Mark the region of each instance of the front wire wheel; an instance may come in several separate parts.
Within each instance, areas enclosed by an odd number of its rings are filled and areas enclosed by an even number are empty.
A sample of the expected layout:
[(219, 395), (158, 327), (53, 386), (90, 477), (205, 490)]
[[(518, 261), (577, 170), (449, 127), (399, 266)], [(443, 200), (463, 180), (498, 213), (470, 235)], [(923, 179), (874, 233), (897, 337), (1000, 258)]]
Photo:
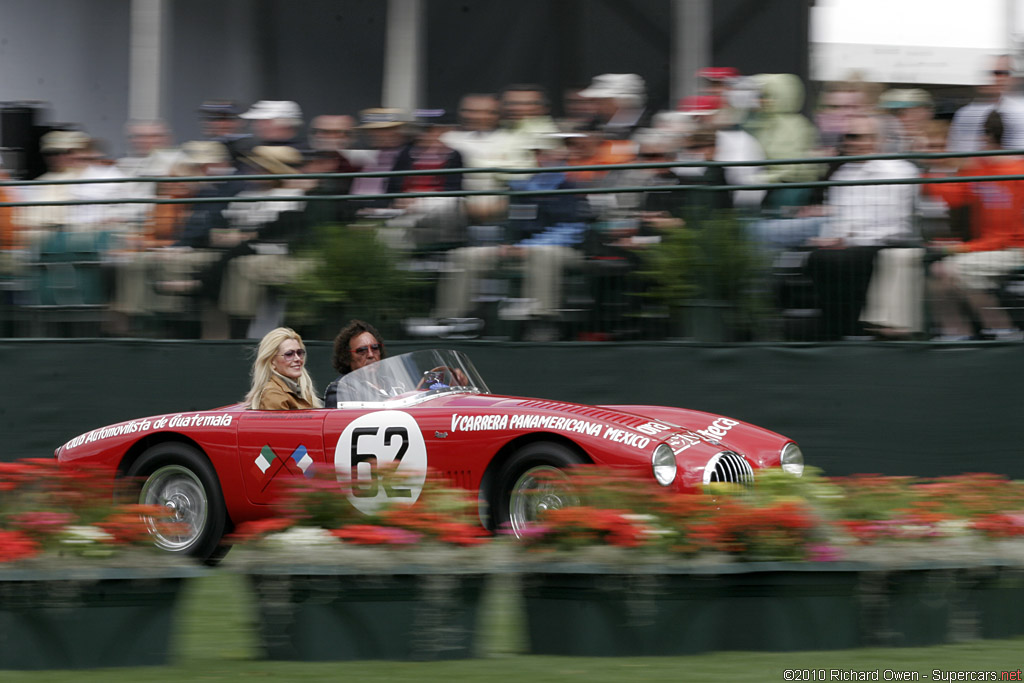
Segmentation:
[(536, 524), (546, 511), (580, 505), (580, 500), (564, 471), (551, 465), (544, 465), (531, 468), (524, 472), (514, 484), (509, 495), (509, 523), (515, 536), (522, 537), (530, 525)]

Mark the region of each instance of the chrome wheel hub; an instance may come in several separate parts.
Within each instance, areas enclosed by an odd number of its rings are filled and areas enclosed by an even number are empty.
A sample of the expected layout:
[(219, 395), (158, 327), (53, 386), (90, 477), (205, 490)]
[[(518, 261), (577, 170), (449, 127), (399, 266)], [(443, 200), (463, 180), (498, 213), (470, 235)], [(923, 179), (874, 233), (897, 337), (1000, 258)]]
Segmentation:
[(209, 511), (209, 503), (205, 488), (196, 474), (186, 467), (175, 465), (168, 465), (159, 468), (148, 477), (140, 493), (139, 502), (145, 505), (161, 506), (171, 513), (167, 519), (146, 518), (147, 525), (157, 546), (166, 550), (179, 552), (187, 549), (197, 541), (205, 528)]

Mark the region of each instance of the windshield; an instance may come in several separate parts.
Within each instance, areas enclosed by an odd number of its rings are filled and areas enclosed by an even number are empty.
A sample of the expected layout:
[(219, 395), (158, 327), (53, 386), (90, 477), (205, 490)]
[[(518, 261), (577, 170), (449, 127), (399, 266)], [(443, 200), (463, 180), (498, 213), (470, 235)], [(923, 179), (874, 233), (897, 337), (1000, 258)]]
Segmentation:
[(441, 394), (456, 393), (489, 393), (484, 382), (468, 357), (459, 351), (431, 349), (417, 351), (387, 358), (349, 373), (340, 379), (337, 389), (337, 407), (365, 407), (369, 404), (396, 407), (414, 404)]

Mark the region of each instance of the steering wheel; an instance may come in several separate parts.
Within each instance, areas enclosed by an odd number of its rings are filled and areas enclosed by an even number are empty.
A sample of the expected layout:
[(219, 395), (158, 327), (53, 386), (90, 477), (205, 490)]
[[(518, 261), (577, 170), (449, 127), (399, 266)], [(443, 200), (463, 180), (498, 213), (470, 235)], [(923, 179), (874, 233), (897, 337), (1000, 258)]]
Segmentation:
[(458, 386), (464, 386), (468, 383), (464, 373), (460, 370), (450, 368), (446, 366), (438, 366), (424, 372), (420, 380), (417, 385), (417, 390), (427, 390), (448, 388), (453, 385)]

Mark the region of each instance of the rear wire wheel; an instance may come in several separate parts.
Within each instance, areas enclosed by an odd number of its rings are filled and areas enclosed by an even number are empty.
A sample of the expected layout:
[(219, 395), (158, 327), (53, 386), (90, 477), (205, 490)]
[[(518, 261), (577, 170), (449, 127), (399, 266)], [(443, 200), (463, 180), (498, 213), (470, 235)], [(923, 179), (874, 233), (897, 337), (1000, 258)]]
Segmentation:
[(191, 556), (209, 564), (215, 564), (225, 555), (229, 546), (223, 544), (222, 540), (228, 528), (227, 515), (223, 495), (214, 469), (202, 453), (190, 445), (174, 442), (169, 442), (150, 447), (129, 469), (128, 476), (139, 482), (138, 503), (146, 505), (153, 505), (168, 509), (171, 515), (171, 526), (149, 517), (147, 522), (157, 547), (168, 552)]

